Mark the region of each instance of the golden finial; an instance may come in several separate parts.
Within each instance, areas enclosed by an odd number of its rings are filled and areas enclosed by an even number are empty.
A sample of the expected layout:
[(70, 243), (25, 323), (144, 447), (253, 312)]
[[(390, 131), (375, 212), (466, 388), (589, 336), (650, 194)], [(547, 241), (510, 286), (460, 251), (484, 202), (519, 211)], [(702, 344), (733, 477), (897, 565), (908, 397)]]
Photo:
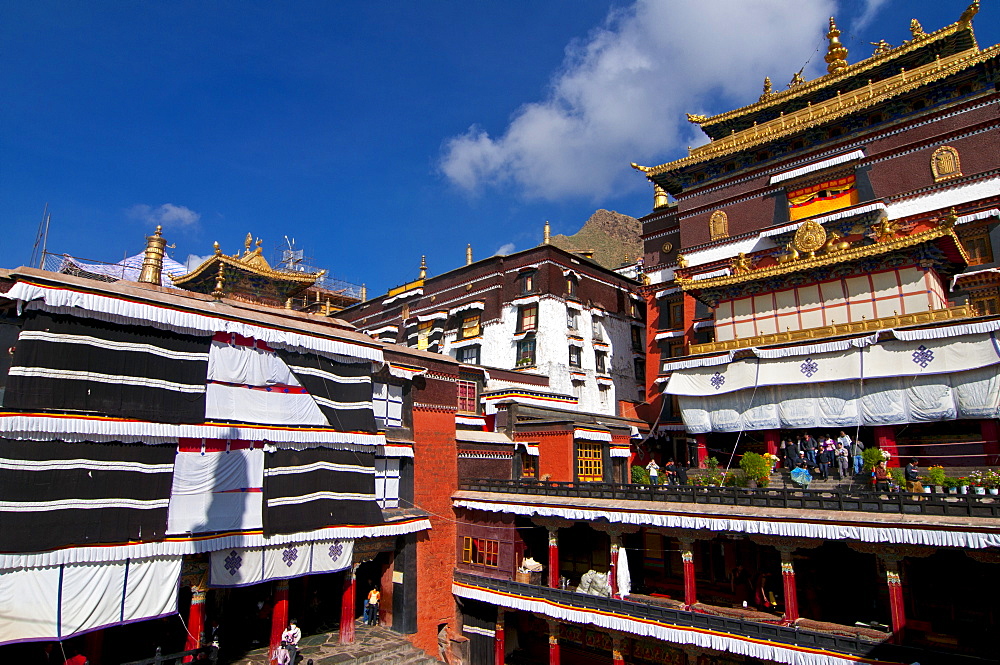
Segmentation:
[(220, 300), (224, 295), (223, 288), (226, 280), (224, 274), (225, 263), (220, 262), (218, 268), (215, 288), (211, 294), (215, 299)]
[[(700, 124), (704, 122), (708, 119), (706, 115), (686, 113), (688, 122), (695, 124)], [(636, 166), (633, 164), (634, 168)]]
[(360, 298), (362, 302), (368, 301), (367, 300), (367, 289), (366, 284), (362, 284), (360, 294)]
[(253, 242), (253, 238), (252, 234), (248, 232), (248, 233), (245, 239), (245, 247), (246, 253), (249, 253), (251, 245)]
[(952, 228), (956, 223), (958, 218), (956, 210), (954, 207), (951, 207), (948, 213), (944, 216), (940, 222), (940, 226), (947, 228)]
[(927, 36), (920, 23), (916, 18), (911, 19), (910, 25), (910, 29), (912, 40), (916, 41), (923, 38)]
[(791, 80), (788, 85), (789, 89), (805, 84), (806, 82), (802, 75), (803, 70), (804, 72), (804, 67), (794, 74)]
[(259, 250), (262, 248), (262, 244), (263, 240), (261, 238), (257, 238), (256, 241), (256, 249)]
[(979, 10), (980, 6), (980, 0), (974, 0), (965, 10), (961, 15), (958, 24), (963, 27), (968, 27)]
[(216, 255), (221, 255), (221, 252), (220, 245), (217, 240), (213, 243), (214, 253)]
[(471, 244), (467, 244), (466, 255), (466, 265), (471, 265), (473, 262), (473, 256), (472, 251)]
[(654, 182), (654, 209), (668, 205), (669, 201), (666, 191), (658, 184)]
[(829, 18), (829, 30), (827, 37), (829, 41), (828, 46), (828, 51), (824, 59), (828, 64), (828, 73), (832, 75), (839, 73), (848, 67), (846, 60), (848, 54), (848, 50), (840, 41), (839, 37), (841, 32), (837, 27), (833, 16)]
[(422, 255), (420, 268), (419, 279), (425, 279), (427, 271), (426, 259), (425, 255)]
[(889, 52), (893, 48), (892, 45), (887, 42), (883, 38), (877, 42), (871, 42), (869, 43), (876, 47), (872, 57), (877, 57)]
[[(634, 162), (631, 162), (630, 165), (635, 170), (645, 173), (647, 173), (652, 170), (652, 167), (644, 166), (638, 164)], [(689, 113), (689, 118), (691, 117)]]
[(166, 242), (162, 235), (162, 226), (158, 225), (153, 235), (147, 237), (147, 244), (144, 255), (143, 262), (140, 274), (138, 278), (138, 282), (161, 285), (164, 250)]
[(763, 102), (770, 98), (773, 95), (772, 90), (772, 83), (769, 77), (766, 76), (764, 80), (763, 91), (759, 99), (759, 102)]
[(550, 244), (550, 225), (548, 220), (546, 220), (543, 231), (543, 244)]

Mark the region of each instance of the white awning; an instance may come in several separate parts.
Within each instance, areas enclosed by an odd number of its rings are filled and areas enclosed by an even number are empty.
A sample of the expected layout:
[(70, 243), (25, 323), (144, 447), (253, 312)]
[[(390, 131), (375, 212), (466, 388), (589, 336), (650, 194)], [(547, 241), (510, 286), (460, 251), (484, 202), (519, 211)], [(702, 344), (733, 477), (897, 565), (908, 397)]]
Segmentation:
[(862, 159), (865, 155), (863, 150), (856, 150), (851, 152), (846, 153), (810, 164), (791, 170), (776, 174), (771, 177), (769, 183), (771, 185), (821, 170), (842, 164)]
[(818, 217), (803, 219), (791, 224), (761, 232), (760, 237), (771, 237), (796, 230), (800, 227), (807, 221), (812, 221), (821, 224), (823, 224), (865, 214), (879, 210), (886, 211), (887, 207), (885, 203), (881, 202), (873, 203), (851, 208), (843, 209), (836, 212)]
[(453, 308), (448, 311), (449, 315), (454, 315), (464, 311), (475, 310), (481, 310), (485, 309), (485, 301), (473, 301), (475, 302), (466, 303)]
[(670, 338), (683, 337), (685, 333), (683, 330), (677, 330), (673, 331), (668, 331), (657, 333), (654, 338), (657, 341), (664, 339)]
[(457, 430), (455, 434), (456, 440), (468, 443), (512, 445), (514, 442), (504, 434), (500, 432), (491, 432), (471, 430)]
[(576, 428), (574, 431), (574, 438), (576, 439), (609, 442), (613, 439), (610, 431), (604, 431), (596, 429), (586, 428)]

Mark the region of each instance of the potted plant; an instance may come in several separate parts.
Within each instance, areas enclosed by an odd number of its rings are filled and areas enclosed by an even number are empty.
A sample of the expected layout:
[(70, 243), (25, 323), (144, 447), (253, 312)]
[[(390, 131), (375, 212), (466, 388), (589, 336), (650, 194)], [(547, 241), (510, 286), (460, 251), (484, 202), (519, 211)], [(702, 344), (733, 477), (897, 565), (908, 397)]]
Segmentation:
[(960, 477), (956, 479), (956, 483), (958, 490), (958, 494), (967, 494), (968, 492), (969, 480), (965, 477)]
[(894, 467), (889, 469), (889, 472), (892, 479), (894, 485), (900, 488), (905, 488), (905, 475), (902, 468)]
[(957, 494), (957, 487), (958, 479), (951, 477), (944, 477), (941, 483), (941, 487), (944, 489), (945, 493), (952, 494)]
[(633, 484), (639, 484), (650, 485), (650, 477), (648, 471), (644, 467), (637, 465), (633, 465), (631, 468), (631, 479)]
[(976, 470), (971, 473), (967, 478), (968, 483), (975, 494), (985, 494), (988, 471)]
[(870, 447), (862, 450), (863, 472), (870, 474), (878, 463), (882, 461), (886, 461), (891, 457), (889, 453), (874, 447)]
[(928, 467), (926, 478), (929, 485), (939, 488), (943, 488), (945, 476), (944, 468), (939, 465)]
[(1000, 470), (990, 470), (986, 476), (986, 483), (987, 491), (992, 495), (997, 495), (1000, 491)]
[(751, 452), (746, 452), (741, 459), (739, 465), (749, 480), (756, 482), (758, 487), (767, 487), (769, 483), (771, 468), (771, 463), (765, 456)]

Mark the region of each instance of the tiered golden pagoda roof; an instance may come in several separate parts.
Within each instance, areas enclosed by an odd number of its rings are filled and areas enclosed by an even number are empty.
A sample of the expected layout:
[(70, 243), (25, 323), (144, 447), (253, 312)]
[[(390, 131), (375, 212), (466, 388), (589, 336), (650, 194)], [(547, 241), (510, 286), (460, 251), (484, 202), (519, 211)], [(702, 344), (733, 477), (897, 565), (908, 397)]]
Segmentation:
[(765, 80), (764, 92), (756, 103), (710, 117), (688, 114), (688, 120), (700, 126), (713, 140), (708, 144), (690, 149), (687, 157), (656, 166), (631, 165), (651, 178), (722, 156), (737, 153), (845, 116), (951, 75), (1000, 55), (1000, 45), (979, 51), (972, 28), (972, 20), (979, 8), (979, 0), (975, 0), (955, 23), (928, 34), (915, 19), (911, 24), (911, 39), (894, 48), (883, 41), (876, 43), (875, 55), (854, 64), (847, 64), (847, 50), (839, 40), (840, 32), (832, 17), (827, 35), (829, 41), (827, 53), (828, 73), (811, 81), (802, 80), (801, 71), (794, 75), (786, 91), (771, 91), (770, 78)]

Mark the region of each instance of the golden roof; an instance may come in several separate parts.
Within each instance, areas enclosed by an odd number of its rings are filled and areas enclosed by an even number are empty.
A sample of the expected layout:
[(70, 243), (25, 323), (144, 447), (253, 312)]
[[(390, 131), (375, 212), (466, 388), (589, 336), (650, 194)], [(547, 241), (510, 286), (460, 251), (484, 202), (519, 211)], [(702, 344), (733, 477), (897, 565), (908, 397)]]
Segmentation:
[(325, 270), (313, 273), (278, 270), (272, 268), (262, 254), (262, 240), (257, 238), (255, 250), (250, 249), (253, 242), (253, 235), (248, 233), (245, 242), (245, 250), (242, 255), (238, 252), (230, 256), (222, 253), (218, 242), (214, 242), (214, 254), (192, 271), (184, 275), (178, 276), (170, 276), (175, 285), (182, 285), (198, 278), (207, 272), (216, 270), (219, 263), (239, 270), (275, 280), (297, 283), (307, 287), (314, 283), (325, 274)]

